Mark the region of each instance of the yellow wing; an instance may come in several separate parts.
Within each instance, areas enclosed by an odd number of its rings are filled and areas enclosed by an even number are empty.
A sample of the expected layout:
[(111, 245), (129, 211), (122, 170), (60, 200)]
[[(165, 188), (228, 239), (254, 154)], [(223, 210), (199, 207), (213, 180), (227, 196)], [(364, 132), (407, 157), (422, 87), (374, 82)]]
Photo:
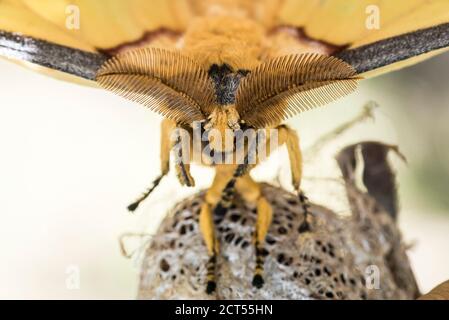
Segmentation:
[[(267, 27), (267, 36), (274, 34), (268, 55), (274, 55), (310, 52), (315, 52), (334, 55), (346, 61), (365, 77), (371, 76), (405, 67), (445, 51), (449, 44), (449, 0), (248, 0), (103, 0), (0, 0), (0, 55), (18, 60), (22, 60), (92, 80), (94, 71), (109, 56), (126, 49), (149, 44), (161, 47), (173, 46), (180, 38), (194, 16), (216, 10), (220, 6), (229, 13), (244, 11)], [(73, 48), (80, 51), (71, 53), (57, 45)], [(14, 38), (12, 32), (23, 34), (22, 38)], [(58, 62), (52, 56), (60, 57)], [(277, 32), (282, 34), (276, 39)], [(41, 72), (42, 67), (35, 67)]]
[[(182, 34), (193, 14), (190, 9), (186, 0), (109, 0), (105, 1), (85, 0), (0, 0), (0, 55), (13, 59), (26, 66), (55, 77), (87, 84), (79, 79), (66, 74), (73, 74), (79, 77), (93, 80), (93, 68), (98, 68), (107, 56), (114, 55), (122, 48), (144, 45), (149, 42), (158, 41), (162, 43), (168, 39), (173, 43), (177, 36)], [(57, 45), (80, 50), (74, 53), (70, 52), (71, 61), (62, 55), (66, 51)], [(59, 56), (62, 61), (56, 61), (49, 58), (49, 51), (54, 55)], [(19, 33), (23, 38), (12, 38)], [(72, 59), (76, 55), (80, 59)], [(16, 47), (19, 42), (21, 47)]]
[(99, 50), (107, 50), (131, 42), (138, 41), (144, 37), (145, 33), (162, 30), (184, 31), (191, 14), (184, 0), (109, 0), (105, 1), (87, 0), (1, 0), (0, 5), (0, 29), (5, 31), (16, 32), (39, 39), (75, 48), (92, 51)]
[[(397, 36), (423, 29), (438, 26), (449, 22), (449, 0), (320, 0), (284, 0), (279, 12), (278, 24), (284, 26), (291, 26), (299, 28), (307, 38), (331, 45), (336, 49), (341, 48), (355, 49)], [(386, 72), (410, 65), (442, 52), (444, 50), (435, 50), (435, 51), (407, 59), (398, 63), (385, 66), (363, 76), (371, 76)]]

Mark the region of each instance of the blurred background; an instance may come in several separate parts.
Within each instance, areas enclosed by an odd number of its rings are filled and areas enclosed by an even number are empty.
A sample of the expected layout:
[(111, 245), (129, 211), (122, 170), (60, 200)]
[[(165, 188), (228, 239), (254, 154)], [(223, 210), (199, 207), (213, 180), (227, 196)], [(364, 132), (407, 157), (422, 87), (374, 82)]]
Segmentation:
[[(125, 259), (120, 252), (119, 237), (126, 232), (150, 234), (156, 230), (160, 221), (175, 202), (210, 184), (213, 171), (194, 166), (192, 170), (198, 185), (194, 190), (180, 187), (172, 173), (134, 215), (125, 209), (150, 183), (159, 173), (159, 116), (140, 106), (126, 101), (105, 91), (63, 82), (37, 74), (4, 60), (0, 60), (0, 256), (0, 298), (117, 299), (135, 299), (138, 281), (139, 253), (133, 259)], [(425, 292), (449, 277), (449, 199), (447, 192), (449, 185), (449, 101), (449, 53), (411, 68), (363, 82), (356, 93), (331, 105), (303, 114), (288, 122), (300, 133), (303, 148), (310, 146), (318, 137), (357, 115), (367, 101), (374, 100), (381, 106), (375, 111), (375, 120), (364, 121), (345, 135), (345, 144), (368, 139), (399, 145), (409, 162), (394, 161), (398, 179), (401, 206), (400, 225), (406, 243), (411, 245), (409, 253), (421, 290)], [(253, 173), (258, 180), (271, 181), (289, 170), (284, 157), (279, 157)], [(127, 243), (130, 251), (141, 248), (146, 240), (137, 237)], [(305, 166), (306, 179), (313, 175)]]

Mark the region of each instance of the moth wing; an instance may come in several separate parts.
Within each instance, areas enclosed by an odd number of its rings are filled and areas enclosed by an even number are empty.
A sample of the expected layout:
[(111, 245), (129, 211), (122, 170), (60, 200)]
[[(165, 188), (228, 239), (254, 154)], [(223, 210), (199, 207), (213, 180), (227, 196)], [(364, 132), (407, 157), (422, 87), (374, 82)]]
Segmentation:
[(16, 1), (6, 0), (0, 2), (0, 30), (22, 34), (40, 39), (47, 40), (51, 42), (60, 44), (88, 51), (94, 51), (94, 47), (89, 45), (88, 43), (78, 38), (72, 33), (70, 33), (67, 29), (59, 27), (50, 21), (44, 18), (34, 11), (29, 8), (23, 1)]
[[(308, 36), (337, 45), (350, 45), (355, 47), (412, 31), (437, 25), (449, 21), (449, 2), (445, 0), (435, 0), (431, 1), (423, 0), (329, 0), (325, 1), (317, 0), (286, 0), (280, 10), (279, 17), (280, 23), (290, 25), (302, 27)], [(374, 28), (372, 19), (378, 14), (379, 20), (379, 29)]]
[[(434, 27), (449, 22), (449, 1), (445, 0), (398, 0), (394, 1), (386, 0), (285, 0), (279, 11), (278, 20), (278, 25), (299, 27), (308, 38), (318, 40), (336, 47), (343, 47), (347, 50), (358, 48), (393, 37), (399, 36), (422, 29)], [(438, 48), (427, 53), (385, 66), (364, 74), (365, 78), (408, 66), (445, 51)], [(418, 41), (416, 45), (425, 45)]]
[(140, 40), (146, 33), (162, 29), (182, 32), (184, 30), (190, 16), (187, 4), (184, 0), (114, 0), (102, 1), (80, 0), (5, 0), (0, 2), (0, 30), (19, 33), (39, 39), (84, 50), (94, 51), (99, 49), (105, 50), (136, 41)]
[[(191, 17), (190, 11), (186, 0), (114, 0), (102, 1), (80, 0), (1, 0), (0, 5), (0, 34), (0, 56), (5, 56), (37, 71), (64, 80), (86, 84), (92, 84), (80, 78), (93, 79), (92, 74), (100, 58), (88, 55), (84, 53), (104, 53), (108, 56), (116, 54), (119, 48), (123, 51), (136, 45), (143, 46), (155, 38), (150, 35), (160, 32), (182, 33)], [(92, 61), (92, 67), (86, 71), (79, 72), (76, 78), (66, 73), (72, 73), (57, 67), (65, 64), (65, 61), (44, 61), (43, 56), (52, 54), (49, 50), (58, 51), (62, 55), (59, 45), (80, 50), (80, 54), (87, 57), (82, 61)], [(12, 39), (12, 35), (18, 34), (24, 37), (17, 40)], [(81, 61), (75, 68), (83, 67)], [(30, 42), (35, 39), (39, 40), (37, 44)]]

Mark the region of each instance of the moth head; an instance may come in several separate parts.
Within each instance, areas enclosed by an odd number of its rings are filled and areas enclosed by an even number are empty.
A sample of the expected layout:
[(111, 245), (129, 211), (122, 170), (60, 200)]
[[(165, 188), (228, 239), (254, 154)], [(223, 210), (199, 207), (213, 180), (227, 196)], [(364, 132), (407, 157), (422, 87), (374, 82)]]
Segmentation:
[(286, 119), (299, 113), (331, 102), (352, 92), (356, 89), (358, 77), (353, 67), (337, 58), (318, 54), (309, 53), (305, 54), (283, 56), (266, 61), (257, 67), (246, 77), (241, 82), (237, 91), (235, 105), (240, 118), (248, 125), (255, 128), (263, 128), (276, 126)]
[(96, 79), (101, 86), (122, 96), (145, 106), (167, 118), (172, 119), (179, 124), (191, 126), (194, 121), (205, 121), (212, 112), (215, 104), (215, 92), (213, 84), (208, 75), (194, 60), (176, 51), (172, 51), (156, 48), (141, 48), (143, 49), (132, 50), (116, 56), (107, 61), (100, 69), (97, 74)]
[(228, 105), (226, 106), (217, 106), (214, 111), (210, 114), (204, 127), (205, 128), (209, 143), (211, 149), (221, 152), (231, 152), (234, 148), (234, 131), (240, 129), (240, 119), (234, 105)]

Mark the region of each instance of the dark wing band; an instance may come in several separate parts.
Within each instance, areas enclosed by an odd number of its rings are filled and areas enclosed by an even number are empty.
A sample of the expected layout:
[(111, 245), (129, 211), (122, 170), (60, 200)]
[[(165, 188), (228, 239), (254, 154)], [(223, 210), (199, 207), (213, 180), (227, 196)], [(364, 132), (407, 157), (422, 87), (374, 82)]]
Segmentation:
[(445, 23), (437, 26), (408, 33), (376, 42), (367, 45), (352, 49), (344, 50), (334, 55), (352, 66), (360, 74), (386, 66), (398, 62), (424, 54), (436, 50), (444, 48), (449, 46), (449, 23)]
[(0, 30), (0, 56), (25, 61), (80, 77), (89, 80), (94, 80), (97, 72), (101, 66), (108, 58), (106, 55), (98, 53), (92, 53), (60, 45), (37, 39), (3, 31)]
[[(402, 61), (436, 50), (449, 47), (449, 22), (433, 27), (424, 29), (390, 38), (360, 47), (339, 52), (335, 56), (353, 66), (359, 74), (374, 70), (394, 63)], [(81, 77), (90, 80), (94, 80), (97, 71), (107, 59), (106, 55), (98, 53), (92, 53), (55, 44), (46, 41), (7, 32), (0, 30), (0, 56), (26, 61)]]

